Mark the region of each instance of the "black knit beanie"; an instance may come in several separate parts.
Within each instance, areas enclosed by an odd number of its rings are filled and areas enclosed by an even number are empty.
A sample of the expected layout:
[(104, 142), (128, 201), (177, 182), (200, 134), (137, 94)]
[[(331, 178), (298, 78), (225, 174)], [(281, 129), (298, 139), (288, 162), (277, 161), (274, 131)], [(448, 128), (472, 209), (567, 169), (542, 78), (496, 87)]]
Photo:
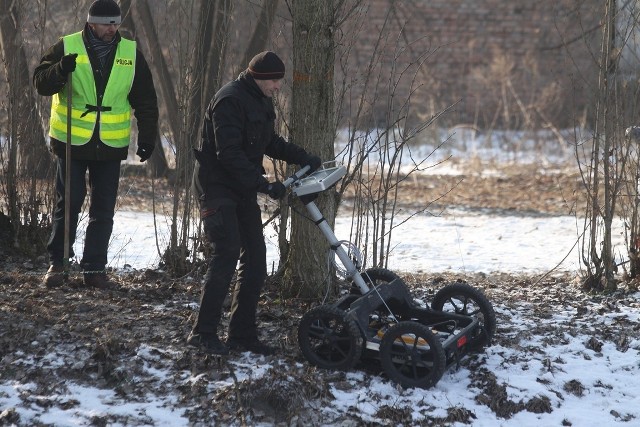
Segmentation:
[(121, 10), (117, 3), (113, 0), (97, 0), (92, 3), (89, 9), (87, 20), (88, 23), (101, 24), (115, 24), (119, 25), (121, 22)]
[(249, 63), (248, 68), (248, 72), (255, 80), (272, 80), (283, 79), (285, 72), (285, 66), (281, 59), (273, 52), (269, 51), (264, 51), (253, 57)]

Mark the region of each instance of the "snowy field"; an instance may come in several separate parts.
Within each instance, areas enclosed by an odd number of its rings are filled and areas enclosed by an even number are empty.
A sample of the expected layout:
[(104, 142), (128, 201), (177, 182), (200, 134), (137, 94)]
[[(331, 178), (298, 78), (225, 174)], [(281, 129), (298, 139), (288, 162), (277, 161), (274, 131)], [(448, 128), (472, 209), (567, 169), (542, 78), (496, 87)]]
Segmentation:
[[(493, 272), (537, 274), (554, 269), (559, 272), (577, 272), (580, 267), (580, 245), (577, 241), (583, 226), (582, 220), (572, 216), (524, 216), (520, 214), (469, 211), (449, 209), (435, 216), (428, 214), (417, 215), (393, 231), (392, 238), (393, 249), (389, 258), (389, 269), (406, 272), (437, 272), (452, 271), (464, 273)], [(471, 159), (487, 164), (539, 164), (550, 170), (576, 163), (569, 139), (577, 137), (573, 131), (564, 131), (562, 140), (558, 140), (555, 134), (538, 133), (532, 136), (524, 133), (502, 132), (483, 133), (471, 128), (458, 128), (451, 130), (442, 130), (430, 138), (447, 142), (434, 151), (434, 146), (427, 143), (416, 145), (403, 152), (404, 157), (414, 159), (428, 158), (420, 173), (460, 175), (459, 162)], [(151, 214), (121, 211), (116, 213), (114, 230), (109, 255), (109, 266), (117, 269), (127, 265), (137, 269), (154, 268), (160, 260), (159, 252), (166, 246), (170, 226), (163, 217), (152, 218)], [(269, 271), (278, 263), (277, 239), (272, 229), (265, 230)], [(350, 218), (341, 217), (339, 212), (334, 231), (339, 240), (349, 238), (351, 225)], [(341, 133), (336, 144), (336, 158), (344, 162), (342, 157), (347, 134)], [(622, 224), (616, 223), (614, 231), (614, 245), (623, 245)], [(82, 243), (80, 234), (76, 247), (76, 255), (81, 253)], [(481, 173), (489, 175), (496, 172), (488, 165)], [(402, 223), (407, 216), (398, 215), (395, 223)], [(379, 153), (374, 151), (370, 155), (372, 164)], [(405, 168), (413, 162), (404, 160)], [(577, 138), (589, 138), (578, 133)], [(623, 248), (615, 253), (627, 253)], [(81, 224), (79, 234), (85, 228)]]
[[(574, 217), (567, 216), (533, 217), (470, 213), (462, 211), (454, 211), (435, 216), (425, 214), (415, 216), (394, 230), (392, 235), (393, 247), (389, 260), (389, 268), (396, 271), (420, 273), (453, 271), (462, 273), (491, 272), (537, 274), (553, 269), (559, 272), (576, 272), (579, 268), (578, 230), (583, 224)], [(128, 265), (134, 269), (154, 268), (159, 260), (155, 234), (153, 216), (148, 213), (119, 211), (116, 215), (113, 237), (110, 254), (110, 266), (117, 269)], [(277, 240), (274, 232), (267, 227), (266, 236), (269, 269), (278, 262)], [(335, 233), (339, 240), (348, 238), (351, 225), (350, 218), (337, 217)], [(618, 225), (614, 243), (623, 245), (622, 227)], [(161, 248), (167, 238), (163, 233), (160, 229)], [(81, 241), (76, 246), (76, 253), (81, 253)], [(398, 223), (405, 218), (398, 216)]]
[[(612, 297), (589, 297), (566, 283), (542, 284), (524, 289), (496, 281), (496, 285), (486, 289), (497, 313), (498, 327), (495, 344), (457, 369), (449, 369), (433, 389), (401, 389), (382, 377), (356, 370), (345, 374), (343, 381), (329, 383), (330, 396), (319, 402), (312, 419), (294, 419), (292, 425), (374, 425), (429, 425), (434, 416), (444, 419), (458, 413), (469, 422), (448, 421), (438, 425), (485, 427), (575, 426), (580, 427), (640, 427), (640, 292)], [(129, 361), (140, 368), (130, 381), (151, 383), (148, 394), (126, 399), (110, 388), (77, 384), (72, 380), (56, 382), (43, 389), (31, 381), (3, 380), (3, 369), (22, 372), (72, 370), (91, 357), (86, 350), (60, 345), (42, 355), (37, 336), (32, 343), (33, 352), (9, 352), (2, 360), (0, 375), (0, 425), (11, 425), (17, 414), (20, 426), (35, 425), (67, 426), (94, 425), (194, 426), (187, 413), (195, 408), (181, 404), (181, 390), (203, 387), (207, 398), (228, 394), (239, 382), (256, 381), (274, 370), (294, 376), (301, 368), (300, 364), (286, 365), (281, 358), (254, 357), (248, 353), (231, 359), (228, 365), (234, 372), (196, 373), (178, 366), (183, 350), (140, 342), (134, 358)], [(565, 216), (533, 217), (488, 214), (451, 210), (439, 216), (418, 215), (394, 231), (389, 268), (402, 272), (439, 272), (525, 274), (536, 277), (551, 270), (572, 275), (579, 270), (578, 234), (582, 224), (577, 218)], [(110, 253), (110, 266), (118, 270), (127, 267), (143, 270), (158, 265), (158, 247), (163, 248), (167, 237), (161, 233), (156, 241), (153, 217), (149, 214), (118, 211)], [(349, 220), (338, 217), (335, 232), (340, 239), (349, 236)], [(278, 259), (273, 236), (267, 232), (269, 265)], [(381, 416), (384, 409), (401, 415), (402, 422)], [(222, 420), (219, 425), (243, 425), (239, 418)], [(170, 310), (175, 304), (156, 306), (153, 310)], [(250, 421), (248, 425), (265, 426), (273, 424)], [(622, 244), (619, 224), (615, 242)], [(497, 404), (486, 396), (502, 396)], [(355, 411), (359, 421), (348, 418)], [(520, 408), (508, 414), (508, 406)], [(76, 245), (76, 253), (81, 253), (81, 242)], [(167, 230), (166, 224), (159, 224), (159, 230)]]

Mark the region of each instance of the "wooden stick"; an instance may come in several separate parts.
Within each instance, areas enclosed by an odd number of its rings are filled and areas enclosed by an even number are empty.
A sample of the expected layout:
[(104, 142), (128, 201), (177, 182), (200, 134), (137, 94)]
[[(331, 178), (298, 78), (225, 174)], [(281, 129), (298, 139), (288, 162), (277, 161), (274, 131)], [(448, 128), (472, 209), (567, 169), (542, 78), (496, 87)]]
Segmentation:
[(71, 193), (70, 189), (71, 159), (71, 142), (72, 138), (71, 134), (72, 106), (72, 74), (70, 71), (67, 75), (67, 140), (65, 150), (65, 185), (64, 238), (64, 260), (63, 262), (65, 277), (67, 277), (69, 272), (70, 242), (70, 201)]

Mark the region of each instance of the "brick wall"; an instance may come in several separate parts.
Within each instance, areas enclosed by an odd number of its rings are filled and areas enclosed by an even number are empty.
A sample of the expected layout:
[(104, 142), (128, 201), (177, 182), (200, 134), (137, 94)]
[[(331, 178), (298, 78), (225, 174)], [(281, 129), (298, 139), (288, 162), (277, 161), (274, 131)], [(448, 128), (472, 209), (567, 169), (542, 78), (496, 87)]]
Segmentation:
[[(367, 90), (370, 117), (380, 122), (388, 121), (388, 105), (394, 104), (394, 116), (407, 111), (412, 121), (426, 118), (453, 104), (452, 110), (441, 119), (450, 125), (470, 122), (482, 127), (538, 127), (551, 123), (557, 126), (565, 126), (582, 116), (589, 103), (590, 85), (596, 79), (596, 68), (593, 58), (598, 58), (600, 35), (597, 29), (598, 15), (602, 14), (602, 2), (595, 0), (409, 0), (402, 1), (372, 0), (363, 2), (359, 10), (336, 36), (342, 51), (348, 46), (355, 46), (347, 61), (337, 60), (335, 80), (346, 79), (351, 100), (365, 89), (365, 76), (373, 58), (376, 85)], [(291, 25), (282, 20), (274, 46), (286, 55), (291, 46), (282, 29)], [(402, 108), (411, 92), (411, 109)], [(374, 47), (379, 43), (377, 55)]]

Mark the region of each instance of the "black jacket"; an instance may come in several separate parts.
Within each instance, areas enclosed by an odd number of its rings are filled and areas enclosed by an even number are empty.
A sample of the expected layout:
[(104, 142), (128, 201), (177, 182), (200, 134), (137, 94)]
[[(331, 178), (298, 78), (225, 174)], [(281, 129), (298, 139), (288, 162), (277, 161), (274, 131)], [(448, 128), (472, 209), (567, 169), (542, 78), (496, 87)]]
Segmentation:
[[(156, 93), (150, 69), (141, 51), (137, 48), (135, 75), (128, 99), (134, 111), (138, 130), (138, 145), (155, 145), (158, 129), (158, 110)], [(64, 55), (64, 44), (61, 38), (43, 56), (33, 75), (33, 83), (40, 95), (51, 96), (63, 90), (66, 84), (67, 76), (61, 72), (60, 60)], [(120, 148), (109, 147), (100, 141), (97, 126), (90, 141), (85, 145), (71, 147), (71, 155), (72, 159), (95, 160), (123, 160), (127, 158), (128, 147)], [(86, 24), (82, 34), (88, 55), (94, 71), (94, 77), (98, 96), (103, 95), (115, 55), (115, 49), (113, 49), (104, 67), (105, 75), (100, 71), (99, 62), (87, 40), (87, 33), (89, 29)], [(65, 152), (65, 143), (51, 137), (51, 148), (56, 155), (64, 158)], [(122, 39), (118, 31), (116, 35), (117, 43)]]
[(268, 184), (262, 164), (264, 155), (293, 164), (304, 165), (309, 157), (304, 149), (294, 144), (286, 142), (274, 129), (275, 115), (272, 99), (264, 95), (251, 76), (244, 71), (238, 78), (222, 87), (216, 94), (206, 110), (202, 134), (202, 144), (201, 151), (196, 150), (197, 162), (195, 176), (196, 190), (199, 194), (201, 201), (224, 197), (230, 197), (237, 200), (255, 198), (256, 192), (263, 191)]

